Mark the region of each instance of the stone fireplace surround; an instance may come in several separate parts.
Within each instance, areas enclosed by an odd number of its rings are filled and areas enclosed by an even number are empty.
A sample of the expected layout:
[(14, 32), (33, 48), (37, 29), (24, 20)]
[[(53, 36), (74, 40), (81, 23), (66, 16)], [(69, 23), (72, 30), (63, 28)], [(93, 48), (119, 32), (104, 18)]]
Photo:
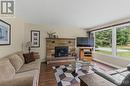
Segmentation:
[[(46, 38), (46, 57), (47, 63), (58, 62), (56, 61), (70, 60), (74, 59), (73, 53), (74, 55), (75, 51), (75, 38)], [(57, 55), (57, 52), (55, 51), (56, 49), (57, 47), (58, 49), (61, 48), (61, 49)]]

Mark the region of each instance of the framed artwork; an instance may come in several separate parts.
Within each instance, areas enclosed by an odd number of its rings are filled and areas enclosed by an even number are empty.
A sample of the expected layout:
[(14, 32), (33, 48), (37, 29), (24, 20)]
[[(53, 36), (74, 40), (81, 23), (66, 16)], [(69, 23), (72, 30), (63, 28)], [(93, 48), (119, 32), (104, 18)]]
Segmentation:
[(2, 20), (0, 20), (0, 45), (10, 45), (11, 43), (11, 25), (6, 22)]
[(32, 47), (36, 48), (39, 47), (40, 47), (40, 31), (35, 30), (31, 30), (31, 39)]

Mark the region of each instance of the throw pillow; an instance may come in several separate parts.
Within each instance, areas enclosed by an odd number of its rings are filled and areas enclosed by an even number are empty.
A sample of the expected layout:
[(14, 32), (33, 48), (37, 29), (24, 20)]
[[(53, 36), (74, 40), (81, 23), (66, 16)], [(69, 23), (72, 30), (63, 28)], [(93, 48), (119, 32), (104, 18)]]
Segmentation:
[(21, 56), (16, 55), (18, 54), (14, 54), (10, 56), (9, 55), (9, 59), (11, 63), (14, 67), (16, 71), (16, 72), (21, 68), (24, 63), (20, 57)]
[(19, 55), (23, 62), (24, 63), (25, 63), (25, 59), (24, 59), (22, 51), (20, 52), (15, 53), (18, 55)]
[(37, 52), (31, 52), (33, 55), (35, 59), (39, 59), (40, 57), (39, 53)]
[(27, 52), (27, 54), (23, 54), (25, 61), (26, 64), (31, 62), (34, 61), (35, 61), (35, 59), (33, 53), (28, 54)]
[(127, 65), (127, 70), (130, 71), (130, 64)]
[(130, 86), (130, 73), (129, 73), (122, 82), (120, 86)]

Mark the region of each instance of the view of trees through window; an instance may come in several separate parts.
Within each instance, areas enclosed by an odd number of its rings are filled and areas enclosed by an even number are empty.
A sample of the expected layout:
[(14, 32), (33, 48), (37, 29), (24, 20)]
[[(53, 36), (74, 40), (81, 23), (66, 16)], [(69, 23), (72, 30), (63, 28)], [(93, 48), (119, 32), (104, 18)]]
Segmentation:
[(117, 38), (116, 36), (117, 40), (116, 43), (117, 41), (117, 56), (124, 57), (129, 57), (130, 59), (130, 26), (124, 26), (126, 27), (121, 27), (116, 29), (117, 34), (116, 32), (117, 36), (116, 34)]
[(96, 52), (103, 53), (103, 54), (107, 54), (111, 55), (112, 53), (112, 29), (106, 29), (108, 30), (104, 30), (96, 32), (95, 33), (95, 39), (96, 37), (95, 42), (95, 48)]
[[(122, 57), (126, 57), (130, 58), (130, 26), (123, 26), (121, 27), (115, 28), (116, 30), (116, 35), (115, 33), (116, 39), (116, 50), (115, 52), (117, 56)], [(96, 31), (95, 34), (95, 51), (99, 53), (110, 55), (112, 55), (112, 47), (113, 49), (112, 44), (112, 38), (113, 40), (112, 35), (112, 29), (108, 29), (106, 30)]]

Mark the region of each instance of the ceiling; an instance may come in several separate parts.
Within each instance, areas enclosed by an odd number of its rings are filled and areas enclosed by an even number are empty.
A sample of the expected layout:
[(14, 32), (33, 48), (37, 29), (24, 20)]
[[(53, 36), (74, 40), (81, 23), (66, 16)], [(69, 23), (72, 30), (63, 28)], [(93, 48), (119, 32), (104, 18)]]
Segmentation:
[(118, 19), (125, 17), (130, 16), (130, 0), (15, 0), (16, 8), (16, 16), (21, 17), (27, 21), (27, 22), (39, 24), (43, 24), (55, 26), (70, 26), (83, 28), (87, 28), (89, 27), (98, 25)]

